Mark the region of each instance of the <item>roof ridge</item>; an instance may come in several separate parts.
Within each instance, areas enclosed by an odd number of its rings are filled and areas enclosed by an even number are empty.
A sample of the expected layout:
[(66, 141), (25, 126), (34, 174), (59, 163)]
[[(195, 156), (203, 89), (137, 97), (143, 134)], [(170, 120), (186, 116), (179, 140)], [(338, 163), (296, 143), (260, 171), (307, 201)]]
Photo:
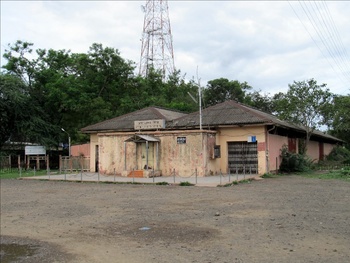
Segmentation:
[(144, 108), (134, 111), (124, 114), (118, 116), (113, 118), (107, 119), (103, 121), (93, 124), (87, 126), (81, 129), (81, 130), (85, 130), (95, 126), (111, 122), (119, 119), (123, 117), (123, 118), (129, 115), (144, 111), (150, 108), (152, 108), (151, 105), (150, 107)]

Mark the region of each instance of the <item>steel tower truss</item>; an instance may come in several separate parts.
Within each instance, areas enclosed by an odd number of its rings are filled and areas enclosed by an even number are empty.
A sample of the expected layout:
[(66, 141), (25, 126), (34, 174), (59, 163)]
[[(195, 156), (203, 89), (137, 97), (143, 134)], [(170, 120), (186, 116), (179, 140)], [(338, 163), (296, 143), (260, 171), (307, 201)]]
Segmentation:
[(139, 74), (146, 77), (152, 67), (156, 70), (161, 70), (164, 78), (175, 71), (173, 47), (172, 38), (167, 0), (147, 0), (146, 5), (142, 7), (145, 14), (142, 38), (141, 54), (140, 63)]

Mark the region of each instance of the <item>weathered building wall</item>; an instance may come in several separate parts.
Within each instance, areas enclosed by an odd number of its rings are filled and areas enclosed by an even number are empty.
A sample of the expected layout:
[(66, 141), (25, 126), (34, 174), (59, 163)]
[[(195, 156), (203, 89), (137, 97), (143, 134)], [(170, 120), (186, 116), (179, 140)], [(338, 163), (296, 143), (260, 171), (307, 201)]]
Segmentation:
[(270, 134), (268, 136), (268, 165), (269, 171), (274, 171), (278, 170), (281, 163), (281, 150), (284, 146), (288, 146), (288, 137), (278, 135)]
[[(163, 176), (171, 176), (175, 170), (176, 174), (182, 176), (187, 176), (194, 175), (197, 169), (197, 176), (204, 176), (208, 174), (208, 170), (211, 166), (209, 162), (211, 147), (208, 147), (208, 136), (206, 132), (176, 131), (172, 132), (150, 132), (146, 134), (159, 139), (158, 150), (155, 142), (148, 142), (149, 145), (153, 144), (153, 152), (149, 152), (149, 161), (148, 165), (154, 169), (157, 169), (158, 164)], [(145, 158), (142, 148), (141, 143), (128, 142), (123, 143), (135, 133), (111, 133), (107, 134), (98, 134), (99, 156), (99, 162), (100, 172), (104, 174), (114, 174), (127, 176), (128, 171), (135, 169), (143, 170), (143, 165), (142, 158)], [(178, 137), (185, 138), (186, 143), (178, 143)], [(208, 132), (213, 136), (214, 132)]]
[(265, 173), (266, 169), (266, 153), (265, 130), (265, 126), (244, 126), (246, 127), (222, 128), (220, 129), (217, 135), (217, 139), (218, 143), (221, 147), (221, 156), (219, 165), (214, 172), (227, 172), (228, 166), (228, 142), (247, 142), (249, 136), (255, 136), (258, 144), (258, 173), (261, 174)]
[[(199, 133), (186, 133), (182, 132), (178, 133), (168, 134), (160, 137), (161, 141), (160, 146), (160, 154), (161, 158), (160, 165), (160, 169), (162, 170), (162, 174), (166, 176), (171, 176), (175, 168), (176, 174), (182, 176), (189, 176), (195, 173), (195, 168), (202, 177), (205, 172), (203, 164), (204, 158), (203, 152), (205, 149), (204, 138), (202, 142), (202, 136), (205, 137), (207, 136)], [(177, 140), (178, 137), (186, 138), (186, 143), (178, 143)]]

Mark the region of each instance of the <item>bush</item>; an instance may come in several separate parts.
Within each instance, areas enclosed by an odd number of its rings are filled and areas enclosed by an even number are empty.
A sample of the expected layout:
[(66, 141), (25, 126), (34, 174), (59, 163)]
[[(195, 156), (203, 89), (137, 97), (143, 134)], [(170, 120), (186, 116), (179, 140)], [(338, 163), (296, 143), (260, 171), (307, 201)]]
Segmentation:
[(345, 167), (347, 168), (343, 168), (340, 172), (341, 176), (348, 177), (350, 177), (350, 167)]
[(344, 147), (338, 146), (334, 148), (333, 148), (331, 152), (327, 157), (326, 159), (327, 161), (343, 163), (344, 164), (350, 164), (350, 150), (349, 150)]
[(289, 173), (294, 172), (302, 172), (309, 171), (311, 168), (312, 163), (308, 157), (302, 154), (293, 153), (288, 151), (288, 147), (284, 146), (281, 151), (282, 163), (281, 161), (280, 167), (280, 171)]
[(178, 185), (183, 186), (193, 186), (194, 184), (189, 183), (191, 182), (186, 181), (184, 182), (180, 182), (180, 184)]
[(169, 183), (164, 181), (165, 182), (157, 182), (156, 185), (169, 185)]

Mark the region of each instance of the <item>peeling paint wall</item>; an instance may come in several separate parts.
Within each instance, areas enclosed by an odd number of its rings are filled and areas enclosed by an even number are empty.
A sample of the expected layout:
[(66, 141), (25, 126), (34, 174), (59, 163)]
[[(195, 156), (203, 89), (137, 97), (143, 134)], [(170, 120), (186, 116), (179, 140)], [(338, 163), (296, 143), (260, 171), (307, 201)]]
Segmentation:
[[(208, 145), (208, 137), (207, 133), (191, 132), (169, 132), (165, 133), (155, 132), (147, 134), (160, 140), (158, 147), (158, 155), (156, 143), (154, 141), (153, 153), (149, 152), (149, 159), (152, 160), (151, 155), (153, 155), (153, 162), (148, 165), (156, 169), (158, 164), (163, 176), (172, 176), (175, 168), (175, 174), (182, 176), (188, 176), (193, 175), (197, 172), (197, 176), (204, 176), (208, 174), (210, 151), (212, 151)], [(141, 163), (142, 154), (141, 143), (128, 142), (123, 143), (135, 133), (124, 134), (117, 132), (112, 134), (98, 134), (100, 172), (103, 174), (109, 174), (126, 175), (125, 172), (135, 169), (143, 169), (143, 163)], [(178, 137), (185, 138), (186, 143), (178, 143)]]
[[(206, 134), (194, 133), (175, 133), (161, 137), (160, 150), (161, 161), (160, 164), (160, 168), (162, 171), (163, 175), (172, 175), (175, 169), (176, 174), (181, 176), (185, 176), (194, 175), (197, 168), (197, 172), (199, 176), (205, 175), (205, 167), (204, 163), (206, 154), (203, 152), (207, 150), (205, 141), (207, 137)], [(177, 140), (178, 137), (182, 137), (186, 138), (186, 143), (178, 143)]]

